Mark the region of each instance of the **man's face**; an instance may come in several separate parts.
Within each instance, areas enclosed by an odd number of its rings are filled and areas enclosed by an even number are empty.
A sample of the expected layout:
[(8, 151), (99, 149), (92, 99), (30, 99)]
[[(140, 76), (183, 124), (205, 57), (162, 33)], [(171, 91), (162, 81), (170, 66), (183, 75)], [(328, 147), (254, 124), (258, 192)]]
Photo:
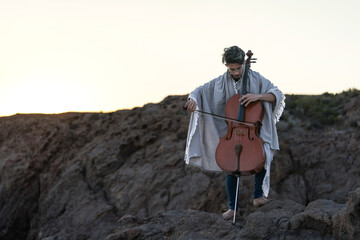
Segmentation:
[(233, 78), (237, 80), (241, 78), (243, 70), (243, 64), (233, 63), (229, 63), (231, 64), (226, 64), (228, 70)]

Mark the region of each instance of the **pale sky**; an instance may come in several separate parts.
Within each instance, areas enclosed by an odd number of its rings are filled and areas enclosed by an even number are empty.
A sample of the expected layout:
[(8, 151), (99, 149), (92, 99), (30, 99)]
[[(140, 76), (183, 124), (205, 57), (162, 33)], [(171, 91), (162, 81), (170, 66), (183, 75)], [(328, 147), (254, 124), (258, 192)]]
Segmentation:
[(227, 68), (220, 62), (224, 47), (237, 45), (245, 51), (251, 49), (258, 61), (252, 68), (274, 83), (286, 94), (321, 94), (325, 92), (338, 93), (351, 88), (360, 89), (360, 83), (358, 75), (360, 31), (360, 1), (356, 0), (250, 0), (86, 0), (0, 0), (0, 116), (22, 113), (56, 113), (74, 111), (108, 112), (140, 106), (150, 102), (157, 103), (167, 96), (188, 94), (195, 88), (224, 73)]

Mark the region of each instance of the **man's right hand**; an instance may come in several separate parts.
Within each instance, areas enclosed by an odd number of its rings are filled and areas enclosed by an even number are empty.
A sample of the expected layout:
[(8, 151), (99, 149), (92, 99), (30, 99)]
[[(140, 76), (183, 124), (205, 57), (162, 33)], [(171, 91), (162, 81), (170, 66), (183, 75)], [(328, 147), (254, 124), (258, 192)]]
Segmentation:
[(185, 104), (184, 107), (186, 108), (188, 112), (192, 112), (196, 110), (196, 106), (197, 106), (196, 102), (194, 100), (190, 98)]

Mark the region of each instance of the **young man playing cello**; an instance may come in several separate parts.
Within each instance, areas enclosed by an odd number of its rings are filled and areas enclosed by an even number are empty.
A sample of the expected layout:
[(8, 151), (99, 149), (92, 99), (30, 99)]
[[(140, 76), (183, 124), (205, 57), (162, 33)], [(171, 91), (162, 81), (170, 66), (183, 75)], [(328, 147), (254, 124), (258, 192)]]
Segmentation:
[[(206, 171), (222, 171), (216, 163), (215, 152), (219, 141), (219, 137), (223, 137), (227, 132), (227, 125), (225, 121), (207, 116), (197, 114), (196, 110), (207, 112), (218, 115), (224, 116), (224, 111), (226, 103), (233, 95), (241, 93), (242, 83), (244, 76), (244, 72), (245, 52), (237, 46), (234, 46), (224, 49), (222, 60), (228, 70), (222, 75), (200, 86), (190, 93), (188, 100), (185, 104), (187, 111), (193, 112), (191, 115), (185, 153), (185, 163), (194, 165)], [(240, 97), (240, 103), (247, 107), (250, 102), (261, 101), (264, 112), (264, 116), (259, 137), (264, 141), (264, 147), (266, 158), (266, 162), (264, 168), (255, 175), (254, 194), (253, 206), (257, 207), (266, 204), (268, 201), (267, 197), (270, 189), (270, 166), (275, 151), (279, 149), (279, 145), (276, 124), (279, 120), (285, 106), (285, 96), (279, 89), (268, 80), (256, 72), (249, 69), (247, 79), (247, 94)], [(227, 193), (229, 201), (229, 210), (222, 214), (223, 219), (230, 219), (234, 215), (235, 205), (235, 195), (237, 188), (237, 177), (226, 173), (226, 181)]]

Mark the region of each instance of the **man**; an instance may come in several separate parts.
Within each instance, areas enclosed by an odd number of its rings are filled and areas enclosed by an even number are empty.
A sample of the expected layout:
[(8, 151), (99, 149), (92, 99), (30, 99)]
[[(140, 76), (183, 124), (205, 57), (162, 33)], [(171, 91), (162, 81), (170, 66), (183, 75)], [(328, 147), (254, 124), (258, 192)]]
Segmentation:
[[(264, 116), (260, 133), (260, 137), (263, 139), (266, 156), (266, 161), (264, 169), (255, 175), (254, 196), (253, 205), (256, 207), (266, 204), (268, 201), (267, 197), (270, 189), (270, 166), (275, 151), (279, 149), (278, 137), (275, 123), (278, 122), (285, 106), (285, 96), (277, 87), (258, 73), (249, 69), (247, 83), (247, 94), (240, 98), (240, 103), (246, 107), (249, 103), (260, 100), (264, 110)], [(222, 75), (197, 88), (190, 94), (185, 106), (190, 113), (199, 110), (224, 116), (225, 105), (229, 98), (236, 94), (241, 93), (242, 82), (244, 77), (245, 61), (245, 52), (237, 46), (234, 46), (224, 49), (222, 60), (228, 70)], [(223, 137), (227, 132), (227, 125), (225, 121), (205, 115), (200, 115), (196, 112), (191, 115), (189, 126), (185, 155), (185, 163), (197, 166), (206, 171), (222, 171), (217, 164), (215, 158), (215, 152), (219, 141), (219, 137)], [(226, 184), (229, 201), (229, 210), (222, 214), (223, 219), (229, 219), (234, 215), (236, 186), (236, 177), (226, 174)]]

